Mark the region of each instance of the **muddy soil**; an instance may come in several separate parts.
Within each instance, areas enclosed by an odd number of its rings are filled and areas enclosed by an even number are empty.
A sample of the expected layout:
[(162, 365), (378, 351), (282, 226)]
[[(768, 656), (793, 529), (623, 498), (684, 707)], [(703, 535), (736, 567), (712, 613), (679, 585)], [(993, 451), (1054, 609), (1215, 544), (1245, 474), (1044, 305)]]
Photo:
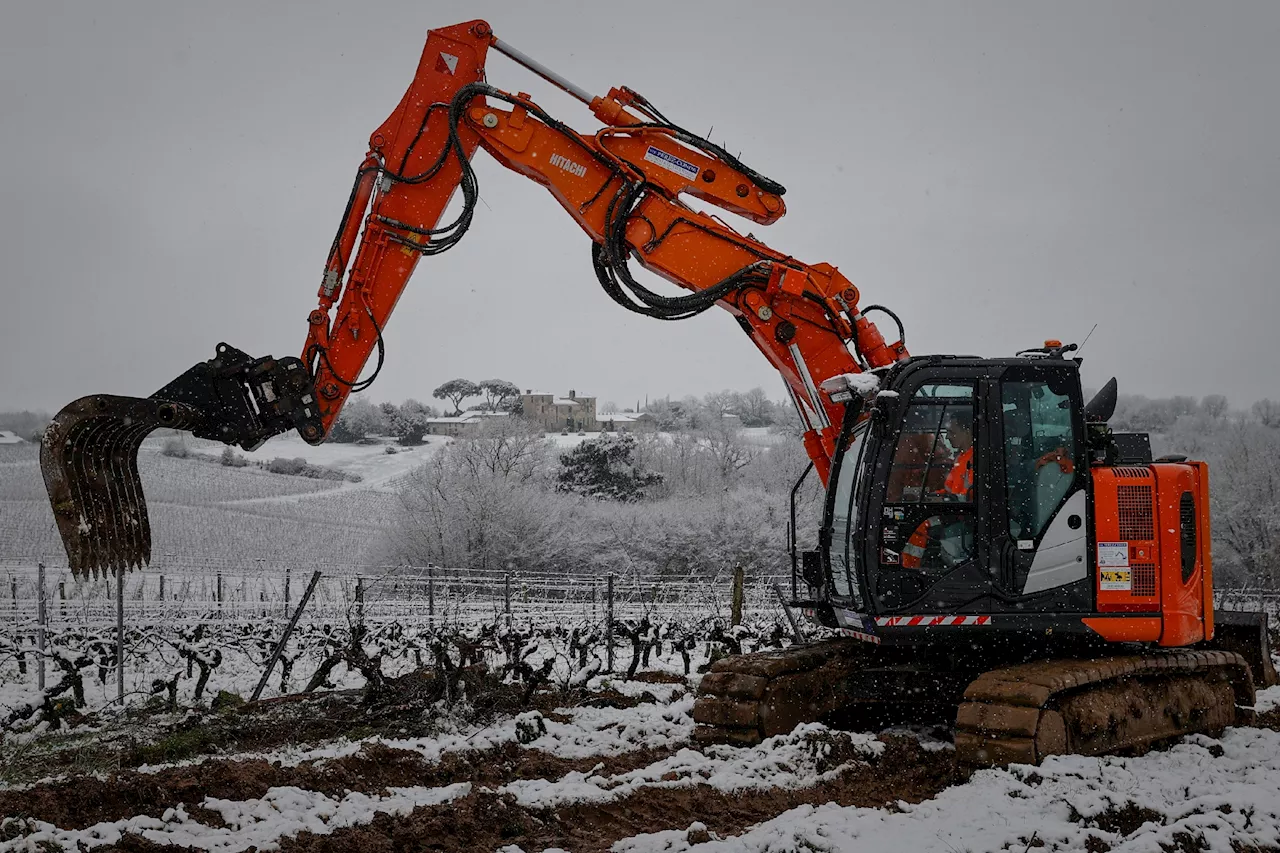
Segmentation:
[(259, 759), (243, 761), (215, 760), (153, 774), (125, 773), (104, 780), (83, 778), (36, 786), (26, 791), (0, 792), (0, 814), (46, 821), (64, 829), (82, 829), (97, 823), (139, 815), (160, 816), (168, 808), (184, 802), (189, 808), (209, 797), (237, 800), (260, 798), (272, 787), (293, 786), (339, 798), (351, 791), (382, 795), (388, 787), (409, 786), (439, 787), (469, 780), (477, 785), (499, 786), (515, 779), (558, 778), (569, 772), (584, 772), (603, 763), (602, 773), (623, 773), (658, 761), (674, 752), (676, 748), (640, 750), (616, 756), (568, 760), (510, 743), (496, 748), (444, 755), (440, 762), (428, 761), (419, 753), (371, 743), (355, 755), (283, 768)]
[(370, 825), (339, 830), (330, 835), (301, 834), (297, 839), (281, 839), (281, 853), (367, 853), (416, 849), (470, 851), (517, 844), (529, 851), (556, 846), (582, 853), (606, 852), (615, 841), (640, 833), (685, 828), (699, 820), (712, 832), (723, 835), (735, 834), (801, 804), (834, 802), (854, 806), (882, 806), (902, 800), (915, 803), (932, 797), (945, 788), (966, 781), (968, 773), (957, 766), (951, 751), (927, 752), (911, 737), (888, 737), (885, 754), (872, 765), (857, 764), (832, 781), (796, 791), (773, 790), (727, 793), (704, 786), (674, 789), (644, 788), (632, 795), (607, 804), (581, 804), (554, 809), (530, 809), (518, 805), (512, 797), (488, 792), (476, 792), (447, 806), (423, 807), (404, 817), (378, 816)]
[(339, 798), (350, 791), (381, 795), (389, 786), (444, 786), (469, 780), (477, 785), (499, 786), (515, 779), (559, 778), (572, 771), (586, 771), (602, 763), (604, 773), (622, 773), (660, 760), (680, 748), (644, 749), (616, 756), (568, 760), (510, 743), (488, 749), (446, 754), (440, 761), (429, 761), (417, 752), (370, 742), (354, 755), (282, 766), (260, 759), (240, 760), (211, 758), (200, 763), (148, 773), (125, 771), (102, 778), (75, 777), (16, 791), (0, 791), (0, 815), (38, 819), (65, 829), (81, 829), (97, 823), (138, 815), (159, 816), (168, 808), (184, 802), (189, 807), (209, 797), (238, 800), (261, 798), (271, 787), (294, 786)]
[[(966, 780), (969, 773), (956, 765), (952, 751), (925, 751), (913, 737), (886, 737), (886, 752), (872, 764), (856, 763), (836, 778), (816, 786), (793, 791), (774, 790), (727, 793), (704, 786), (674, 789), (647, 788), (607, 804), (581, 804), (552, 809), (525, 808), (509, 796), (482, 789), (449, 804), (419, 808), (406, 816), (378, 815), (371, 824), (338, 830), (328, 835), (305, 834), (279, 840), (281, 853), (389, 853), (403, 850), (478, 851), (515, 843), (530, 851), (555, 846), (587, 853), (606, 852), (615, 841), (640, 833), (685, 828), (699, 820), (712, 832), (729, 836), (799, 805), (833, 802), (843, 805), (876, 807), (903, 801), (917, 803)], [(518, 778), (556, 778), (572, 769), (586, 770), (599, 760), (568, 762), (546, 756), (527, 756), (505, 771), (474, 763), (471, 776), (445, 776), (443, 767), (435, 779), (417, 784), (446, 784), (469, 777), (480, 788), (493, 788), (503, 780)], [(661, 750), (606, 759), (604, 773), (618, 773), (662, 758)], [(178, 851), (186, 848), (156, 844), (130, 835), (113, 849), (125, 851)]]
[[(408, 677), (374, 704), (363, 701), (360, 690), (283, 697), (219, 712), (195, 709), (184, 716), (131, 712), (129, 716), (86, 720), (102, 729), (89, 738), (68, 737), (64, 745), (54, 736), (46, 744), (0, 756), (5, 763), (3, 777), (11, 786), (59, 775), (78, 776), (86, 773), (113, 774), (146, 764), (164, 764), (200, 757), (271, 751), (282, 747), (323, 743), (339, 738), (358, 739), (376, 736), (392, 738), (427, 737), (439, 733), (441, 714), (431, 697)], [(531, 708), (552, 716), (552, 710), (592, 703), (624, 708), (655, 699), (651, 695), (634, 698), (611, 691), (539, 691), (524, 703), (521, 688), (478, 679), (469, 686), (465, 720), (455, 713), (451, 720), (483, 725)], [(0, 792), (0, 814), (5, 814), (3, 796)]]

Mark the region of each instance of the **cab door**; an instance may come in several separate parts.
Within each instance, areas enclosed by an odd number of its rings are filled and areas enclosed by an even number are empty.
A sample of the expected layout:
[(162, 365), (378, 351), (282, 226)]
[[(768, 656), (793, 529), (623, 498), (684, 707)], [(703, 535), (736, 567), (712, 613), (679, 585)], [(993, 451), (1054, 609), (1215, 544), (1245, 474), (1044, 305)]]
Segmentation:
[(1006, 367), (993, 386), (991, 437), (990, 539), (1002, 589), (1024, 610), (1056, 612), (1091, 609), (1089, 526), (1091, 514), (1088, 469), (1078, 371), (1072, 362)]
[(972, 367), (937, 366), (915, 371), (901, 377), (888, 404), (878, 400), (877, 442), (861, 551), (867, 587), (875, 613), (945, 613), (982, 612), (993, 591), (990, 550), (985, 544), (987, 523), (980, 508), (986, 504), (990, 440), (985, 414), (983, 370)]

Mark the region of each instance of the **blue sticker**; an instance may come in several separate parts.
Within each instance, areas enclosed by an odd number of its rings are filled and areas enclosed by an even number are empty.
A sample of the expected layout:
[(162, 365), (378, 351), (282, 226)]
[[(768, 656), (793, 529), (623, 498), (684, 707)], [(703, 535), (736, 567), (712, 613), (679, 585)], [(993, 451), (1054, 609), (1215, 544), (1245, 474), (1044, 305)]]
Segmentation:
[(691, 181), (696, 178), (700, 170), (697, 166), (663, 150), (650, 145), (647, 149), (644, 159), (682, 176)]

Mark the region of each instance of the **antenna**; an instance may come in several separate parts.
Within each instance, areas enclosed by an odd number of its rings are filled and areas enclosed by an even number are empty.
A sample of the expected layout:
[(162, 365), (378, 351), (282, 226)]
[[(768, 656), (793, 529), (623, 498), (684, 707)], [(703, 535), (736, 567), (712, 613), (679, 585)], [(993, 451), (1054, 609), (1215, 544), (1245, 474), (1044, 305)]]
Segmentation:
[(1077, 358), (1078, 358), (1088, 340), (1092, 335), (1097, 328), (1099, 323), (1095, 323), (1088, 334), (1086, 336), (1077, 349)]

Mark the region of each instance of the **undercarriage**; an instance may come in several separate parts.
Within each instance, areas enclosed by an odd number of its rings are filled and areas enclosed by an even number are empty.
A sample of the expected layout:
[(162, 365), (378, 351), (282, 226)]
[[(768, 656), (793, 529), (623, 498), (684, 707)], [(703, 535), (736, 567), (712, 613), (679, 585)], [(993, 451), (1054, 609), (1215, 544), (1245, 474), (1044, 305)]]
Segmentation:
[(957, 636), (908, 645), (875, 645), (851, 639), (836, 639), (779, 650), (724, 658), (714, 663), (702, 680), (693, 713), (699, 742), (753, 744), (806, 722), (822, 722), (841, 727), (880, 727), (904, 723), (936, 723), (954, 727), (959, 760), (975, 766), (1035, 763), (1054, 753), (1094, 755), (1143, 751), (1177, 736), (1198, 732), (1213, 733), (1250, 719), (1256, 688), (1276, 683), (1263, 621), (1255, 614), (1238, 614), (1245, 619), (1225, 619), (1219, 641), (1184, 650), (1105, 646), (1068, 638), (1031, 646), (1007, 635)]

